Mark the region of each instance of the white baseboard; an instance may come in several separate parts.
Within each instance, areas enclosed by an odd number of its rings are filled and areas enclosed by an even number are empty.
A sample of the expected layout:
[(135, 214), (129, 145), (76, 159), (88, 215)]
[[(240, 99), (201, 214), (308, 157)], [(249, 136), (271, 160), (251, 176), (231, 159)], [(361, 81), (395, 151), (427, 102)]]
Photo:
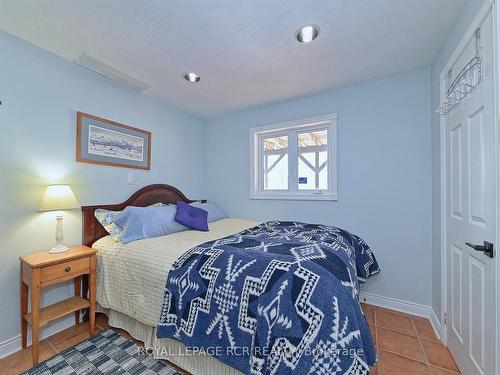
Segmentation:
[(378, 295), (366, 292), (360, 292), (359, 298), (361, 302), (365, 302), (368, 304), (393, 310), (417, 316), (425, 318), (429, 320), (438, 339), (441, 339), (442, 335), (441, 334), (442, 326), (440, 321), (432, 308), (432, 307), (406, 301)]
[(431, 314), (430, 321), (433, 328), (437, 337), (442, 341), (442, 331), (443, 327), (441, 323), (441, 322), (433, 309), (431, 309)]
[(20, 350), (21, 348), (21, 337), (22, 336), (18, 335), (16, 336), (8, 339), (0, 343), (0, 358), (3, 358), (7, 356)]
[[(10, 338), (0, 343), (0, 359), (21, 350), (22, 349), (21, 334)], [(41, 334), (41, 340), (53, 335), (65, 329), (70, 327), (75, 324), (73, 316), (64, 319), (59, 321), (49, 326), (43, 328)], [(31, 331), (32, 330), (28, 329), (27, 342), (28, 346), (31, 345)]]

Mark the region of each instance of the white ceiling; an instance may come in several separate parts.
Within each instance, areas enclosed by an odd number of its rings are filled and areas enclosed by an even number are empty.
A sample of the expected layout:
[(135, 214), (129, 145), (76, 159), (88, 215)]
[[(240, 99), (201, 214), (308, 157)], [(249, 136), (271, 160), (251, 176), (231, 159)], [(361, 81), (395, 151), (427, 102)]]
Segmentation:
[[(201, 0), (0, 0), (0, 28), (69, 60), (73, 60), (84, 52), (152, 86), (147, 92), (203, 118), (212, 117), (224, 112), (242, 109), (388, 77), (430, 65), (444, 41), (465, 0)], [(321, 27), (321, 36), (311, 45), (300, 45), (292, 37), (299, 26), (313, 22)], [(195, 86), (185, 81), (182, 76), (185, 71), (196, 71), (203, 80)]]

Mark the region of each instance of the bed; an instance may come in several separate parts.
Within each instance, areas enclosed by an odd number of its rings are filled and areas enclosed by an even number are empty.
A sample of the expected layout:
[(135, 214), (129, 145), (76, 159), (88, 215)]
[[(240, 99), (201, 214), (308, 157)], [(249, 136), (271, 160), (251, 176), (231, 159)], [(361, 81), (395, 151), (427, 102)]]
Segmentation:
[[(97, 248), (97, 294), (98, 310), (108, 315), (110, 325), (126, 330), (135, 338), (144, 342), (146, 348), (151, 348), (152, 355), (156, 358), (165, 359), (192, 374), (242, 374), (237, 369), (227, 364), (227, 360), (214, 358), (215, 354), (202, 351), (191, 352), (180, 342), (181, 336), (169, 329), (176, 324), (171, 324), (166, 317), (172, 317), (171, 306), (166, 303), (169, 292), (168, 283), (175, 279), (175, 271), (185, 272), (181, 266), (188, 267), (195, 257), (207, 250), (213, 249), (215, 243), (221, 239), (227, 245), (234, 242), (243, 243), (242, 238), (260, 236), (263, 230), (274, 233), (280, 225), (297, 226), (297, 223), (282, 223), (278, 222), (260, 223), (256, 221), (230, 218), (219, 220), (209, 224), (209, 232), (202, 232), (189, 230), (164, 236), (135, 241), (125, 245), (113, 240), (94, 216), (95, 209), (102, 208), (112, 210), (121, 210), (128, 206), (148, 206), (155, 203), (172, 204), (180, 200), (189, 203), (193, 202), (177, 189), (167, 185), (152, 185), (139, 190), (128, 200), (120, 204), (82, 207), (83, 219), (83, 244)], [(364, 333), (348, 340), (358, 340), (370, 350), (367, 341), (371, 339), (364, 317), (359, 316), (361, 309), (356, 307), (357, 316), (349, 324), (354, 320), (364, 327)], [(344, 321), (344, 326), (339, 328), (337, 337), (347, 330), (347, 317), (340, 317), (338, 312), (333, 309), (326, 315), (333, 315), (335, 319)], [(366, 373), (366, 364), (357, 364), (355, 360), (352, 365), (359, 366), (359, 374)], [(195, 346), (188, 340), (184, 340), (190, 347)], [(328, 367), (315, 369), (320, 373)], [(275, 373), (283, 372), (276, 367)], [(156, 336), (171, 336), (166, 338), (160, 338)], [(288, 227), (283, 230), (289, 233)]]

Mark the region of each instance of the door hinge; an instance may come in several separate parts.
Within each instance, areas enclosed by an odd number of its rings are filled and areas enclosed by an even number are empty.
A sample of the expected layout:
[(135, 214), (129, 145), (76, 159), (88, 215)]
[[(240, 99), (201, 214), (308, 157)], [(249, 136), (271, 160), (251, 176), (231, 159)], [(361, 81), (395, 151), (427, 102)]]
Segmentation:
[(444, 324), (447, 325), (448, 321), (448, 314), (446, 313), (444, 313)]

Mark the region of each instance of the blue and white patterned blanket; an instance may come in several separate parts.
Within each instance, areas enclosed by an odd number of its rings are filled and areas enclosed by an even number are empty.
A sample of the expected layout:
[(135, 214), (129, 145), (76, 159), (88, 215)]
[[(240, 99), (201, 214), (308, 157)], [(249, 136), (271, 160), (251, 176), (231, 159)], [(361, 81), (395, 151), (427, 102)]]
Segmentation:
[(358, 302), (358, 291), (367, 278), (380, 271), (372, 251), (362, 239), (336, 227), (295, 222), (271, 221), (218, 240), (208, 242), (187, 251), (174, 263), (169, 273), (157, 336), (177, 339), (192, 351), (202, 351), (247, 374), (369, 374), (369, 366), (377, 362), (369, 327)]

